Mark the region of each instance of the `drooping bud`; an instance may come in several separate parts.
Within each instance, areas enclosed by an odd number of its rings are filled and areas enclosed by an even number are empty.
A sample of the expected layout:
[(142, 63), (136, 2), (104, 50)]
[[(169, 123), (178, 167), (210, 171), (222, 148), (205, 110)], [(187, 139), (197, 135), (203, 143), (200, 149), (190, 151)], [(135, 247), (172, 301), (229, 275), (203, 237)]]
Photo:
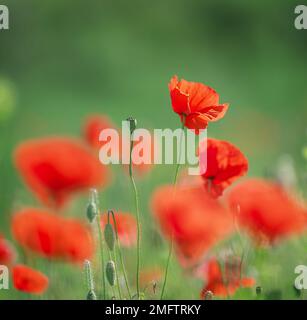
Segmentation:
[(108, 261), (106, 267), (106, 276), (108, 281), (111, 286), (114, 286), (115, 282), (116, 274), (115, 263), (111, 260), (112, 261)]
[(136, 128), (137, 126), (137, 120), (131, 117), (128, 117), (127, 120), (129, 123), (130, 130), (130, 134), (132, 134)]
[(104, 230), (104, 235), (106, 243), (109, 249), (112, 251), (114, 250), (115, 242), (115, 235), (113, 227), (110, 223), (107, 223)]
[(91, 290), (88, 292), (87, 299), (88, 300), (97, 300), (97, 297), (94, 291), (95, 290)]

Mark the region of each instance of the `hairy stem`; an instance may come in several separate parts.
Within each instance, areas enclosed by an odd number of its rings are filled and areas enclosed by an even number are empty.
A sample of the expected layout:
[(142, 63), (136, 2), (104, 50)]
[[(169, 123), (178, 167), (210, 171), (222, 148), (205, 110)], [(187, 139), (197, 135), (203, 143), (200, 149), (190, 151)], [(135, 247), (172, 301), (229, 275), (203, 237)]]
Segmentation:
[(129, 285), (126, 269), (124, 263), (123, 257), (119, 240), (117, 229), (117, 224), (115, 218), (114, 212), (112, 210), (111, 212), (113, 221), (115, 232), (116, 240), (116, 244), (118, 249), (119, 257), (121, 265), (123, 272), (125, 282), (128, 294), (130, 299), (132, 299), (132, 297)]
[(104, 261), (103, 244), (103, 238), (101, 229), (100, 218), (100, 214), (98, 213), (95, 219), (96, 219), (96, 222), (98, 231), (100, 255), (101, 260), (102, 278), (103, 297), (104, 301), (106, 298), (106, 291), (105, 272), (105, 265)]
[(140, 231), (141, 227), (140, 223), (139, 202), (138, 192), (137, 189), (134, 178), (133, 179), (132, 166), (132, 155), (133, 145), (132, 134), (131, 132), (130, 139), (130, 157), (129, 170), (129, 174), (132, 186), (134, 193), (134, 197), (136, 213), (137, 225), (137, 258), (136, 277), (137, 297), (140, 298), (140, 288), (139, 281), (140, 261)]
[(171, 260), (173, 248), (173, 238), (172, 236), (170, 244), (168, 257), (166, 266), (164, 279), (163, 286), (161, 291), (160, 300), (162, 300), (164, 295), (166, 285), (167, 281), (168, 274), (170, 262)]
[[(184, 133), (184, 128), (185, 118), (183, 118), (182, 122), (180, 139), (179, 146), (179, 160), (176, 167), (175, 174), (173, 182), (173, 196), (174, 196), (176, 191), (177, 181), (179, 171), (181, 164), (181, 154), (182, 150), (181, 149), (182, 141)], [(170, 265), (173, 249), (173, 237), (172, 235), (169, 248), (169, 252), (166, 266), (164, 280), (160, 297), (161, 301), (162, 300), (164, 294), (168, 276), (168, 273)]]

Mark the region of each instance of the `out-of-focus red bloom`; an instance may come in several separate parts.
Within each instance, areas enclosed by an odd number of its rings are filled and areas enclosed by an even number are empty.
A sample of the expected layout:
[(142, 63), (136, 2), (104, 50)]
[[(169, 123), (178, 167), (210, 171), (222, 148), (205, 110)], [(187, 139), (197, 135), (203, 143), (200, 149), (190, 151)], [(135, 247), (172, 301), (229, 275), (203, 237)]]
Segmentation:
[(207, 139), (201, 142), (199, 152), (199, 156), (200, 168), (205, 172), (202, 176), (206, 188), (213, 197), (217, 197), (221, 195), (225, 189), (240, 177), (246, 174), (248, 170), (248, 161), (241, 151), (235, 146), (228, 142), (215, 139)]
[(157, 189), (152, 198), (152, 209), (155, 217), (159, 223), (163, 232), (170, 240), (172, 237), (179, 254), (180, 261), (184, 264), (191, 264), (196, 262), (213, 246), (228, 236), (233, 231), (232, 217), (230, 212), (223, 207), (215, 200), (209, 197), (207, 193), (202, 186), (186, 188), (177, 188), (175, 193), (172, 186), (165, 186)]
[[(132, 214), (124, 212), (116, 212), (114, 214), (116, 221), (117, 231), (118, 235), (121, 245), (126, 247), (130, 247), (136, 244), (137, 236), (137, 225), (135, 217)], [(105, 214), (101, 216), (101, 223), (103, 229), (104, 227), (108, 221), (108, 216), (109, 215)], [(110, 223), (114, 228), (114, 225), (112, 215), (110, 215)]]
[(221, 267), (217, 260), (213, 258), (202, 267), (203, 271), (203, 275), (206, 281), (205, 285), (201, 292), (201, 298), (203, 299), (207, 291), (211, 291), (215, 296), (224, 297), (230, 296), (234, 294), (240, 287), (247, 288), (252, 287), (256, 284), (255, 279), (247, 277), (242, 277), (242, 270), (241, 272), (242, 265), (240, 259), (237, 257), (230, 257), (225, 261), (225, 265), (222, 273)]
[(40, 272), (24, 265), (14, 265), (12, 272), (13, 282), (14, 286), (17, 290), (33, 294), (41, 294), (45, 292), (48, 287), (49, 281), (47, 276)]
[(258, 242), (265, 241), (273, 242), (279, 238), (292, 235), (303, 231), (306, 227), (307, 215), (306, 208), (304, 208), (296, 201), (291, 197), (276, 183), (260, 179), (249, 179), (235, 186), (230, 192), (228, 196), (228, 200), (230, 207), (235, 213), (240, 225), (246, 228), (255, 238)]
[(84, 136), (86, 140), (89, 144), (90, 145), (95, 148), (99, 148), (108, 142), (99, 141), (99, 137), (102, 130), (107, 129), (112, 129), (116, 128), (116, 127), (107, 116), (103, 115), (90, 115), (86, 120), (84, 126)]
[(14, 262), (16, 258), (16, 254), (15, 250), (9, 241), (7, 241), (0, 233), (0, 265), (10, 265)]
[(94, 240), (91, 234), (89, 229), (82, 223), (78, 220), (72, 218), (68, 219), (64, 219), (66, 220), (63, 227), (62, 226), (61, 235), (62, 239), (58, 241), (61, 243), (59, 244), (61, 255), (66, 260), (77, 263), (83, 263), (85, 259), (90, 259), (94, 254), (95, 248), (94, 244)]
[(14, 214), (12, 221), (12, 233), (15, 238), (23, 248), (30, 250), (45, 257), (57, 259), (61, 259), (75, 263), (81, 263), (86, 259), (90, 259), (94, 252), (94, 241), (87, 227), (78, 220), (70, 218), (65, 218), (45, 210), (30, 208), (26, 208)]
[(190, 129), (195, 129), (197, 135), (200, 128), (201, 129), (206, 129), (209, 122), (217, 121), (224, 117), (229, 105), (219, 103), (219, 95), (211, 88), (201, 83), (189, 82), (183, 79), (179, 81), (177, 76), (174, 76), (169, 83), (169, 88), (173, 109), (180, 117), (185, 126)]
[(91, 187), (100, 187), (106, 184), (109, 176), (107, 170), (91, 152), (79, 142), (69, 138), (59, 137), (54, 137), (27, 141), (18, 146), (15, 152), (15, 163), (18, 170), (29, 187), (42, 202), (46, 205), (60, 207), (75, 192), (86, 190)]

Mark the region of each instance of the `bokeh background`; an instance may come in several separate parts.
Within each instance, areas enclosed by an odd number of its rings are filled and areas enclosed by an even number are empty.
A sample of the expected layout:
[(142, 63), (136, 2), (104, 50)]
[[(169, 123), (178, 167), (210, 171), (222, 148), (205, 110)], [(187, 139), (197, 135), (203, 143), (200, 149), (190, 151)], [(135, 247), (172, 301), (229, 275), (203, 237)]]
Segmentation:
[[(204, 82), (221, 93), (221, 101), (230, 103), (230, 108), (225, 118), (209, 128), (209, 136), (228, 140), (239, 146), (249, 158), (250, 166), (249, 176), (263, 175), (273, 170), (281, 155), (291, 154), (301, 182), (304, 185), (305, 165), (301, 149), (306, 145), (307, 93), (306, 87), (307, 69), (307, 31), (294, 29), (294, 9), (297, 4), (292, 0), (253, 1), (237, 0), (168, 0), (145, 1), (67, 0), (58, 1), (48, 0), (2, 0), (1, 4), (7, 4), (10, 11), (10, 30), (0, 30), (0, 232), (10, 239), (10, 217), (15, 208), (36, 203), (30, 192), (23, 185), (12, 164), (12, 153), (17, 143), (28, 138), (50, 135), (60, 135), (80, 136), (84, 118), (91, 113), (107, 114), (118, 125), (129, 116), (137, 117), (140, 128), (177, 128), (180, 121), (171, 108), (167, 85), (171, 76), (175, 74), (188, 80)], [(172, 181), (175, 167), (162, 166), (156, 168), (138, 183), (140, 188), (144, 230), (150, 237), (144, 237), (147, 246), (154, 242), (157, 253), (143, 256), (143, 264), (149, 266), (163, 263), (167, 254), (167, 245), (160, 241), (154, 232), (148, 232), (154, 229), (148, 206), (148, 199), (155, 186)], [(119, 168), (114, 168), (115, 178), (112, 186), (101, 195), (103, 208), (133, 209), (128, 178)], [(185, 279), (180, 269), (174, 266), (172, 272), (174, 278), (183, 277), (186, 290), (178, 289), (181, 281), (172, 281), (167, 297), (188, 298), (198, 297), (198, 285), (195, 280)], [(289, 266), (279, 266), (280, 272), (271, 282), (280, 290), (280, 278), (287, 278), (287, 285), (293, 281), (293, 266), (307, 261), (307, 250), (300, 249), (294, 258), (284, 257)], [(79, 270), (68, 273), (80, 282), (70, 280), (69, 286), (62, 285), (54, 297), (82, 298), (83, 290), (76, 291), (82, 281)], [(73, 202), (68, 214), (83, 216), (86, 203), (86, 196)], [(17, 292), (0, 292), (1, 297), (18, 297)], [(284, 297), (292, 297), (288, 290), (283, 290)]]

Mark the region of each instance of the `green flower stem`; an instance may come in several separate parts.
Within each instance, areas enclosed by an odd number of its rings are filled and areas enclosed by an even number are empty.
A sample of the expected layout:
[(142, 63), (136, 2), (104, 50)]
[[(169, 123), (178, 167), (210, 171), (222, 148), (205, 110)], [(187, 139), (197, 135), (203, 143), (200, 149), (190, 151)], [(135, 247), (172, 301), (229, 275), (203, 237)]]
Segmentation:
[(164, 280), (162, 289), (160, 297), (160, 300), (162, 300), (164, 295), (166, 285), (167, 281), (168, 274), (170, 262), (171, 260), (173, 248), (173, 238), (172, 236), (170, 244), (168, 257), (166, 266)]
[(128, 294), (130, 299), (132, 299), (132, 297), (130, 289), (127, 275), (126, 270), (124, 263), (123, 257), (119, 240), (117, 229), (117, 224), (115, 218), (114, 212), (112, 210), (111, 212), (113, 221), (115, 232), (116, 239), (116, 243), (118, 250), (120, 261), (123, 272), (125, 282)]
[[(113, 250), (112, 249), (108, 248), (110, 260), (112, 260), (112, 253), (113, 252), (114, 256), (114, 260), (116, 275), (117, 288), (118, 288), (119, 299), (122, 300), (122, 296), (119, 279), (119, 270), (117, 261), (117, 257), (115, 249), (115, 246), (113, 246)], [(113, 220), (114, 221), (115, 221), (113, 212), (114, 211), (110, 210), (108, 212), (108, 224), (110, 224), (110, 214), (112, 214)], [(112, 252), (111, 251), (112, 250)]]
[(140, 298), (140, 286), (139, 281), (140, 261), (140, 231), (141, 227), (140, 223), (139, 202), (138, 192), (137, 189), (134, 178), (133, 179), (132, 166), (132, 154), (133, 146), (132, 133), (131, 132), (130, 137), (130, 157), (129, 170), (129, 174), (134, 193), (136, 213), (137, 225), (137, 258), (136, 277), (137, 297)]
[(181, 164), (180, 165), (181, 159), (181, 147), (184, 131), (184, 124), (185, 120), (183, 118), (181, 129), (182, 129), (180, 137), (179, 148), (179, 160), (176, 167), (175, 174), (173, 182), (174, 189), (176, 189), (178, 175)]
[[(185, 117), (182, 122), (181, 130), (182, 128), (182, 130), (180, 138), (179, 151), (179, 160), (176, 167), (175, 174), (173, 182), (173, 189), (174, 187), (173, 196), (174, 196), (176, 191), (177, 181), (179, 171), (181, 164), (181, 147), (184, 131), (184, 129)], [(160, 297), (161, 301), (163, 298), (167, 281), (170, 264), (173, 250), (173, 237), (172, 235), (169, 248), (169, 252), (166, 266), (164, 280)]]
[(100, 218), (100, 214), (98, 213), (95, 219), (96, 219), (96, 221), (98, 232), (100, 252), (101, 263), (102, 275), (102, 281), (103, 295), (103, 299), (106, 300), (106, 291), (105, 272), (105, 265), (104, 261), (103, 244), (103, 238), (101, 229)]

